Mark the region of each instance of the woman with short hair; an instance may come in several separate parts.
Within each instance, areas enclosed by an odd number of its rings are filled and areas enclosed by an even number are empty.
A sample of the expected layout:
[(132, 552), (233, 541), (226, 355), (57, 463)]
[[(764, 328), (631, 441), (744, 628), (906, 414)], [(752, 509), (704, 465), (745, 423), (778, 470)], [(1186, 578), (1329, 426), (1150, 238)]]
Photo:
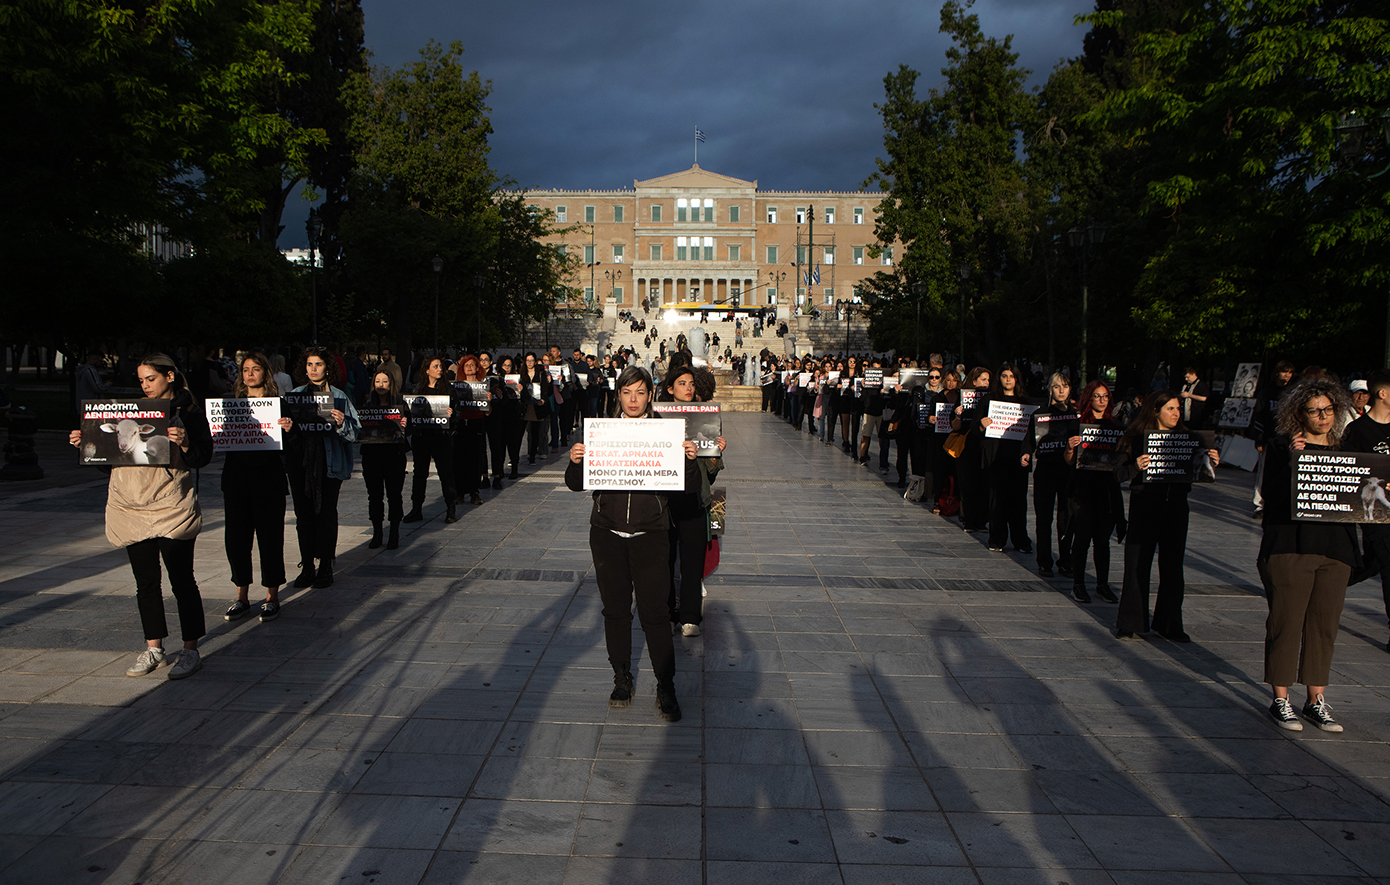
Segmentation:
[(325, 348), (312, 347), (305, 349), (300, 371), (304, 382), (291, 393), (329, 393), (332, 397), (331, 421), (333, 429), (327, 432), (306, 432), (291, 421), (286, 438), (286, 467), (296, 518), (296, 530), (301, 559), (301, 573), (294, 583), (297, 588), (331, 586), (338, 531), (338, 501), (342, 483), (351, 477), (354, 458), (352, 443), (357, 439), (360, 426), (356, 409), (344, 391), (335, 386), (337, 379), (336, 362)]

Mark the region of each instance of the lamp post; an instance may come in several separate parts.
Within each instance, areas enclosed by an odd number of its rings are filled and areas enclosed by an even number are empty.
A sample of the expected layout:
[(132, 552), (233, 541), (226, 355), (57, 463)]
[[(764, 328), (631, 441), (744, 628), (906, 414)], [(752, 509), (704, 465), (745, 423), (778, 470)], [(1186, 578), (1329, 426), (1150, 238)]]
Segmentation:
[(433, 354), (439, 354), (439, 315), (440, 281), (443, 265), (443, 259), (437, 254), (432, 260), (432, 266), (435, 278), (434, 320), (433, 329)]
[(311, 344), (318, 345), (318, 320), (316, 282), (316, 255), (318, 243), (324, 227), (324, 222), (316, 209), (311, 209), (306, 224), (306, 228), (310, 249), (311, 285)]
[(915, 342), (914, 359), (920, 366), (920, 312), (921, 300), (926, 288), (925, 282), (919, 280), (914, 283), (912, 287), (916, 302)]
[[(1358, 177), (1369, 180), (1378, 178), (1390, 171), (1390, 163), (1376, 173), (1364, 173), (1356, 169), (1353, 164), (1360, 160), (1367, 149), (1366, 131), (1370, 128), (1364, 117), (1353, 111), (1343, 115), (1333, 130), (1339, 144), (1340, 153), (1347, 164), (1347, 170)], [(1384, 353), (1384, 366), (1390, 369), (1390, 295), (1388, 293)], [(1390, 110), (1381, 114), (1380, 120), (1382, 125), (1384, 144), (1390, 145)]]
[(1068, 230), (1069, 243), (1076, 250), (1080, 267), (1082, 304), (1081, 317), (1081, 325), (1080, 374), (1079, 383), (1083, 385), (1088, 382), (1088, 263), (1094, 254), (1095, 248), (1103, 243), (1106, 231), (1105, 226), (1092, 220), (1084, 228), (1078, 225)]
[(475, 354), (481, 354), (481, 295), (484, 278), (482, 272), (475, 272), (473, 276), (473, 285), (475, 293), (476, 313), (475, 317), (476, 327), (476, 347)]
[(960, 362), (966, 363), (965, 354), (965, 328), (966, 292), (967, 284), (971, 274), (971, 267), (966, 263), (962, 262), (958, 268), (960, 301), (959, 314), (959, 353), (958, 358)]
[(612, 297), (614, 292), (616, 283), (621, 281), (622, 277), (622, 269), (605, 270), (604, 275), (610, 286), (610, 297)]

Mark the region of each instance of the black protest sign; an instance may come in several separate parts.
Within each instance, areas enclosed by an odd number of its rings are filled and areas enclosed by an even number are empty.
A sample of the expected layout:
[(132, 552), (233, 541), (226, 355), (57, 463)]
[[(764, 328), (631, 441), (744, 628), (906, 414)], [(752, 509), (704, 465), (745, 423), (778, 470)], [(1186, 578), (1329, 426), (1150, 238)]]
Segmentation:
[(865, 387), (879, 388), (883, 387), (884, 373), (881, 368), (877, 369), (870, 368), (865, 370), (864, 374), (863, 383)]
[(486, 381), (473, 382), (467, 381), (454, 381), (453, 385), (456, 408), (481, 411), (487, 413), (491, 411), (491, 402), (488, 395), (490, 387)]
[(168, 466), (171, 462), (170, 441), (168, 437), (170, 400), (142, 398), (126, 400), (82, 400), (80, 464), (99, 466)]
[(409, 417), (412, 423), (423, 426), (448, 426), (450, 419), (450, 395), (410, 395), (406, 401), (408, 408)]
[(287, 414), (293, 423), (293, 430), (299, 432), (323, 433), (335, 431), (335, 425), (332, 419), (332, 412), (334, 407), (333, 396), (329, 393), (289, 393), (283, 397)]
[(710, 536), (722, 536), (725, 530), (726, 518), (726, 489), (718, 487), (711, 489), (711, 503), (708, 522)]
[(697, 446), (697, 457), (716, 457), (720, 454), (717, 441), (722, 431), (719, 403), (671, 402), (659, 402), (652, 405), (655, 413), (664, 416), (684, 418), (686, 425), (686, 439), (695, 442)]
[(1035, 452), (1039, 454), (1058, 453), (1066, 451), (1069, 438), (1080, 435), (1080, 417), (1078, 413), (1052, 414), (1038, 412), (1033, 415)]
[(364, 444), (375, 444), (399, 441), (402, 437), (402, 429), (400, 420), (404, 415), (404, 410), (400, 407), (367, 407), (358, 411), (361, 430), (359, 441)]
[(1117, 426), (1098, 424), (1082, 424), (1080, 430), (1081, 441), (1076, 456), (1076, 468), (1082, 470), (1113, 471), (1122, 459), (1122, 455), (1118, 448), (1123, 435), (1123, 429)]
[(1208, 432), (1178, 431), (1149, 431), (1144, 438), (1144, 453), (1150, 457), (1142, 478), (1145, 483), (1181, 483), (1214, 482), (1216, 478), (1207, 452), (1215, 447), (1213, 435)]
[(987, 413), (989, 406), (989, 396), (987, 391), (962, 389), (960, 393), (960, 404), (962, 408), (962, 420), (969, 420)]
[(1387, 490), (1387, 482), (1390, 478), (1390, 455), (1368, 453), (1324, 451), (1294, 451), (1292, 502), (1294, 519), (1304, 521), (1362, 523), (1390, 523), (1390, 494)]

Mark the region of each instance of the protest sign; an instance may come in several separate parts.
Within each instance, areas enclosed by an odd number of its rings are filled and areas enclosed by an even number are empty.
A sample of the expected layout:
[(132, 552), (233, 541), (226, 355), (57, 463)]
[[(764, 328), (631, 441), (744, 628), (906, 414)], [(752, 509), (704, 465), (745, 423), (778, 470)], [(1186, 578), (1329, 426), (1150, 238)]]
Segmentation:
[(278, 398), (213, 398), (205, 399), (205, 412), (211, 434), (214, 451), (278, 451), (283, 448), (282, 431), (278, 423), (281, 413), (281, 404)]
[(80, 464), (100, 466), (166, 466), (170, 464), (170, 441), (168, 437), (170, 400), (141, 398), (126, 400), (82, 400)]
[(1076, 456), (1076, 468), (1083, 470), (1113, 471), (1123, 457), (1117, 449), (1124, 432), (1121, 427), (1095, 424), (1082, 424), (1080, 430), (1081, 441)]
[(1037, 454), (1064, 452), (1071, 437), (1080, 435), (1080, 417), (1078, 413), (1054, 414), (1038, 412), (1033, 415), (1035, 450)]
[(985, 431), (985, 437), (999, 439), (1021, 441), (1028, 431), (1030, 417), (1039, 407), (1035, 405), (1004, 401), (993, 400), (988, 403), (987, 417), (992, 421)]
[(722, 429), (719, 403), (675, 402), (658, 402), (653, 404), (654, 413), (664, 416), (684, 418), (685, 424), (685, 439), (693, 441), (697, 444), (698, 457), (716, 457), (720, 454), (716, 439), (721, 435)]
[(1218, 427), (1241, 428), (1249, 428), (1256, 406), (1257, 400), (1253, 398), (1246, 398), (1230, 397), (1225, 400), (1217, 423)]
[(519, 396), (521, 391), (520, 374), (506, 374), (503, 376), (504, 384)]
[(332, 419), (334, 404), (332, 395), (328, 393), (289, 393), (283, 397), (285, 410), (293, 423), (293, 429), (298, 432), (322, 433), (335, 430), (335, 425)]
[(589, 419), (585, 421), (584, 489), (616, 491), (679, 491), (684, 489), (685, 454), (683, 444), (685, 428), (682, 422), (658, 419), (625, 419)]
[(1390, 495), (1387, 491), (1387, 482), (1390, 478), (1390, 456), (1372, 453), (1300, 450), (1292, 453), (1294, 457), (1292, 483), (1293, 519), (1305, 521), (1368, 523), (1390, 523)]
[(901, 369), (898, 374), (898, 384), (902, 389), (910, 392), (914, 388), (920, 386), (925, 387), (927, 384), (927, 371), (919, 369)]
[(454, 381), (453, 385), (455, 402), (457, 408), (472, 410), (477, 410), (487, 413), (491, 413), (491, 401), (488, 395), (490, 387), (486, 381), (477, 382), (461, 381)]
[(1148, 467), (1144, 470), (1143, 481), (1147, 483), (1178, 483), (1215, 482), (1215, 474), (1207, 451), (1215, 448), (1214, 433), (1198, 431), (1151, 431), (1145, 434), (1144, 451), (1149, 457)]
[(960, 389), (960, 404), (962, 408), (962, 419), (974, 419), (980, 412), (984, 412), (989, 407), (989, 397), (988, 392), (979, 390)]
[(405, 413), (402, 407), (370, 407), (357, 410), (361, 427), (359, 441), (364, 444), (375, 444), (400, 441), (403, 429), (399, 421)]
[(810, 384), (812, 377), (812, 373), (808, 372), (801, 372), (797, 374), (798, 386), (805, 388)]
[(1239, 363), (1235, 379), (1232, 385), (1231, 396), (1238, 398), (1255, 398), (1260, 372), (1262, 367), (1262, 363)]
[(723, 536), (725, 529), (727, 506), (726, 488), (721, 487), (711, 488), (711, 502), (708, 525), (711, 536)]
[(940, 402), (935, 405), (935, 432), (949, 434), (952, 430), (951, 426), (952, 414), (954, 410), (954, 404), (947, 402)]
[(450, 397), (446, 395), (411, 395), (406, 400), (409, 411), (409, 418), (413, 424), (426, 426), (448, 426), (450, 419)]
[(933, 403), (917, 403), (915, 407), (916, 411), (916, 426), (918, 430), (925, 430), (933, 426), (936, 420)]
[(865, 369), (863, 383), (865, 387), (874, 388), (879, 388), (883, 387), (884, 377), (884, 373), (881, 368), (877, 369), (872, 368)]

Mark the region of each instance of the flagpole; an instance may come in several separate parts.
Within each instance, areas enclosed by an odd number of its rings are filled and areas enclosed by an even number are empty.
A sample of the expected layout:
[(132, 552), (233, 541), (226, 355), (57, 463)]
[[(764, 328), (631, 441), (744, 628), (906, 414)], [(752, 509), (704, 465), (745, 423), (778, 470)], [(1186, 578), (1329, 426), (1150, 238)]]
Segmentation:
[(699, 132), (698, 123), (695, 129), (694, 154), (694, 165), (698, 165), (698, 154)]

